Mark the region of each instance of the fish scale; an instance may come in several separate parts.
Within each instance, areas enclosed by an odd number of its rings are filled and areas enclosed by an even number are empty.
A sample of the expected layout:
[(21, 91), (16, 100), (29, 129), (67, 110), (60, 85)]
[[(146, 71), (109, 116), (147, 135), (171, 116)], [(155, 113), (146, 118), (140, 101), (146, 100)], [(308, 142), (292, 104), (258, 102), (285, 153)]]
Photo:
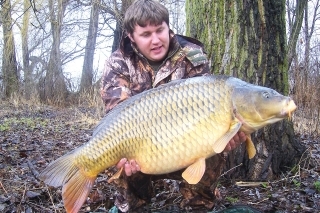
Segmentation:
[[(210, 126), (211, 120), (206, 118), (210, 117), (210, 113), (215, 113), (215, 122), (222, 122), (226, 119), (225, 114), (230, 114), (231, 106), (225, 108), (226, 102), (222, 102), (221, 106), (217, 106), (216, 99), (221, 98), (221, 94), (217, 92), (211, 92), (210, 89), (225, 91), (225, 89), (218, 86), (212, 87), (202, 84), (191, 84), (188, 82), (183, 82), (184, 86), (176, 87), (176, 85), (166, 88), (165, 92), (158, 90), (140, 99), (134, 100), (132, 105), (126, 110), (115, 112), (117, 119), (110, 120), (110, 123), (103, 123), (105, 131), (101, 132), (101, 137), (97, 135), (96, 140), (92, 140), (86, 149), (82, 149), (78, 162), (86, 164), (81, 166), (89, 167), (93, 170), (101, 172), (105, 169), (105, 164), (112, 166), (119, 160), (119, 156), (131, 159), (135, 159), (140, 166), (143, 173), (160, 174), (171, 172), (184, 167), (193, 162), (183, 162), (177, 165), (172, 165), (171, 160), (178, 161), (185, 157), (186, 150), (193, 152), (193, 156), (190, 156), (191, 160), (195, 159), (203, 150), (207, 150), (207, 146), (213, 146), (208, 141), (212, 142), (218, 139), (221, 135), (214, 134), (215, 137), (208, 137), (209, 133), (215, 128), (226, 129), (230, 126), (227, 122), (224, 126)], [(197, 101), (204, 102), (197, 97), (203, 97), (207, 93), (212, 95), (205, 104), (197, 104)], [(113, 148), (122, 151), (114, 156), (102, 150), (110, 150)], [(151, 146), (153, 151), (144, 155), (146, 147)], [(176, 152), (171, 152), (173, 146), (177, 150), (183, 150), (178, 156)], [(91, 146), (100, 147), (94, 153), (91, 148)], [(148, 122), (148, 116), (155, 118), (152, 123)], [(96, 157), (89, 159), (86, 156), (97, 155)], [(168, 168), (167, 164), (171, 164), (172, 166)], [(181, 96), (181, 91), (186, 91)], [(93, 167), (101, 166), (101, 168), (93, 168)], [(175, 88), (179, 88), (177, 93)], [(139, 147), (135, 146), (139, 143)], [(165, 157), (166, 161), (162, 160)]]
[[(163, 174), (186, 168), (182, 176), (188, 183), (193, 184), (199, 182), (205, 171), (205, 159), (224, 150), (230, 140), (239, 130), (244, 132), (247, 136), (246, 144), (250, 159), (255, 155), (255, 149), (250, 137), (250, 133), (264, 126), (278, 121), (289, 116), (296, 107), (293, 101), (288, 97), (282, 95), (271, 89), (250, 84), (235, 78), (223, 76), (203, 76), (174, 81), (134, 96), (121, 103), (105, 116), (96, 128), (90, 141), (82, 146), (54, 161), (40, 174), (39, 178), (52, 186), (62, 186), (62, 196), (67, 212), (77, 212), (81, 207), (91, 189), (98, 174), (108, 168), (116, 164), (121, 158), (134, 159), (141, 168), (141, 172), (149, 174)], [(121, 170), (110, 179), (111, 180), (118, 177)]]

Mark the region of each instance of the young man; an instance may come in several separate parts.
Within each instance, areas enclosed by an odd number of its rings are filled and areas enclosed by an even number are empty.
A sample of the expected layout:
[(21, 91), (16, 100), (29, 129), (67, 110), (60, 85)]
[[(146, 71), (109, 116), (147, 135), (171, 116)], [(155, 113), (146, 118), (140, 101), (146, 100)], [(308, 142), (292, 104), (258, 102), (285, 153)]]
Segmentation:
[[(175, 79), (180, 79), (209, 74), (210, 72), (207, 58), (201, 43), (194, 39), (179, 35), (175, 35), (169, 28), (169, 17), (168, 10), (156, 0), (137, 0), (127, 9), (124, 20), (124, 28), (127, 36), (123, 38), (119, 49), (114, 52), (106, 62), (102, 82), (101, 94), (107, 113), (118, 104), (127, 98)], [(128, 204), (130, 209), (137, 207), (146, 201), (150, 201), (152, 189), (150, 176), (138, 172), (140, 168), (133, 159), (129, 163), (126, 159), (122, 159), (117, 165), (118, 168), (124, 167), (125, 174), (131, 177), (125, 177), (125, 181), (118, 185), (119, 190), (123, 196), (124, 200)], [(228, 144), (225, 151), (229, 151), (245, 141), (245, 134), (240, 132)], [(223, 164), (223, 159), (220, 155), (218, 160), (208, 160), (208, 164), (216, 168), (221, 169)], [(217, 172), (211, 171), (210, 176)]]

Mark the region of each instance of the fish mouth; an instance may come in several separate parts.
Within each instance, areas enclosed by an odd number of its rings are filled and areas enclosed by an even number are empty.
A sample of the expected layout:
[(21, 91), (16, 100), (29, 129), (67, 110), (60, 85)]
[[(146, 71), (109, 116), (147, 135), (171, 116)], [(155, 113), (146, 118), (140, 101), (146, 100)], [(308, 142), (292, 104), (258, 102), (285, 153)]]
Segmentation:
[(289, 118), (289, 120), (292, 116), (293, 111), (294, 112), (297, 107), (293, 100), (290, 98), (288, 101), (287, 105), (286, 106), (283, 110), (281, 114), (284, 116)]

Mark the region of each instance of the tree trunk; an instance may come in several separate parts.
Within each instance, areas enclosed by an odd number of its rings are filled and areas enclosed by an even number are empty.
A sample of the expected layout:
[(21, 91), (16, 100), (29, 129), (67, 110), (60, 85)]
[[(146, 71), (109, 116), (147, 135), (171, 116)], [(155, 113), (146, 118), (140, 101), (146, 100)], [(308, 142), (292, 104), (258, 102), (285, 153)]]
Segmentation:
[(114, 31), (114, 37), (112, 46), (112, 50), (111, 51), (113, 52), (117, 50), (119, 48), (122, 35), (123, 35), (123, 29), (121, 25), (122, 24), (118, 22), (120, 21), (117, 21), (115, 30)]
[(93, 79), (93, 62), (97, 36), (99, 20), (99, 16), (101, 0), (97, 0), (99, 1), (93, 1), (92, 4), (91, 13), (88, 32), (88, 36), (87, 36), (85, 52), (84, 61), (81, 79), (80, 90), (81, 91), (91, 90)]
[(23, 22), (21, 30), (22, 46), (22, 58), (23, 62), (24, 78), (24, 91), (25, 97), (28, 101), (31, 97), (31, 94), (35, 94), (33, 92), (35, 91), (33, 85), (32, 80), (33, 82), (32, 74), (32, 70), (30, 69), (29, 62), (30, 62), (29, 55), (29, 49), (28, 38), (29, 40), (28, 34), (30, 15), (30, 9), (29, 11), (30, 5), (30, 1), (28, 0), (24, 0), (24, 9)]
[(59, 105), (63, 105), (65, 102), (68, 93), (62, 70), (62, 66), (60, 48), (61, 29), (63, 18), (64, 12), (66, 8), (67, 1), (63, 0), (58, 0), (56, 9), (54, 0), (49, 0), (49, 6), (51, 23), (52, 43), (52, 48), (50, 52), (50, 57), (45, 78), (45, 83), (44, 87), (45, 93), (45, 102), (53, 103)]
[(9, 98), (13, 93), (19, 91), (19, 77), (18, 73), (16, 56), (14, 38), (12, 28), (13, 24), (11, 14), (11, 2), (12, 1), (8, 0), (3, 2), (1, 6), (1, 16), (3, 31), (3, 44), (2, 64), (2, 68), (4, 91), (5, 97)]
[[(288, 61), (290, 65), (292, 61), (295, 58), (296, 54), (296, 48), (297, 40), (299, 36), (301, 29), (301, 28), (303, 21), (304, 11), (307, 12), (308, 4), (307, 6), (308, 2), (307, 0), (296, 0), (296, 5), (294, 17), (294, 20), (292, 21), (292, 25), (290, 29), (290, 32), (288, 44)], [(306, 14), (307, 16), (309, 15), (307, 14)]]
[[(285, 0), (260, 0), (234, 1), (230, 0), (224, 1), (212, 1), (206, 0), (201, 4), (195, 1), (187, 0), (187, 34), (204, 42), (211, 64), (212, 72), (216, 74), (223, 74), (236, 76), (248, 82), (272, 88), (284, 94), (288, 95), (288, 68), (289, 70), (285, 24)], [(232, 168), (242, 163), (244, 166), (238, 167), (227, 174), (238, 178), (257, 179), (265, 179), (274, 178), (286, 169), (294, 165), (302, 154), (304, 148), (294, 136), (293, 124), (286, 120), (267, 127), (253, 134), (253, 140), (257, 149), (257, 154), (252, 160), (248, 160), (244, 145), (230, 153), (227, 162), (228, 169)]]
[(129, 6), (133, 3), (133, 0), (122, 0), (122, 2), (120, 10), (117, 9), (115, 12), (116, 26), (114, 33), (114, 38), (112, 46), (112, 52), (113, 52), (119, 48), (120, 42), (124, 32), (123, 31), (122, 25), (122, 21), (124, 17), (125, 12)]

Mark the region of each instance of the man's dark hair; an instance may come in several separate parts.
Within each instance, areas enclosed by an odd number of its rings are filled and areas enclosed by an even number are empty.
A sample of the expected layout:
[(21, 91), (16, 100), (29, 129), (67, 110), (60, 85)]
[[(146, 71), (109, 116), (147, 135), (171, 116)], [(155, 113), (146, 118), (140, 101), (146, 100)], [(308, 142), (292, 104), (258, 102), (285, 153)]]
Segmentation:
[(123, 25), (126, 32), (127, 33), (132, 35), (134, 30), (134, 27), (137, 25), (144, 27), (148, 25), (148, 24), (153, 25), (161, 25), (163, 21), (167, 23), (168, 27), (169, 25), (169, 13), (166, 7), (156, 0), (136, 0), (127, 10), (125, 14)]

